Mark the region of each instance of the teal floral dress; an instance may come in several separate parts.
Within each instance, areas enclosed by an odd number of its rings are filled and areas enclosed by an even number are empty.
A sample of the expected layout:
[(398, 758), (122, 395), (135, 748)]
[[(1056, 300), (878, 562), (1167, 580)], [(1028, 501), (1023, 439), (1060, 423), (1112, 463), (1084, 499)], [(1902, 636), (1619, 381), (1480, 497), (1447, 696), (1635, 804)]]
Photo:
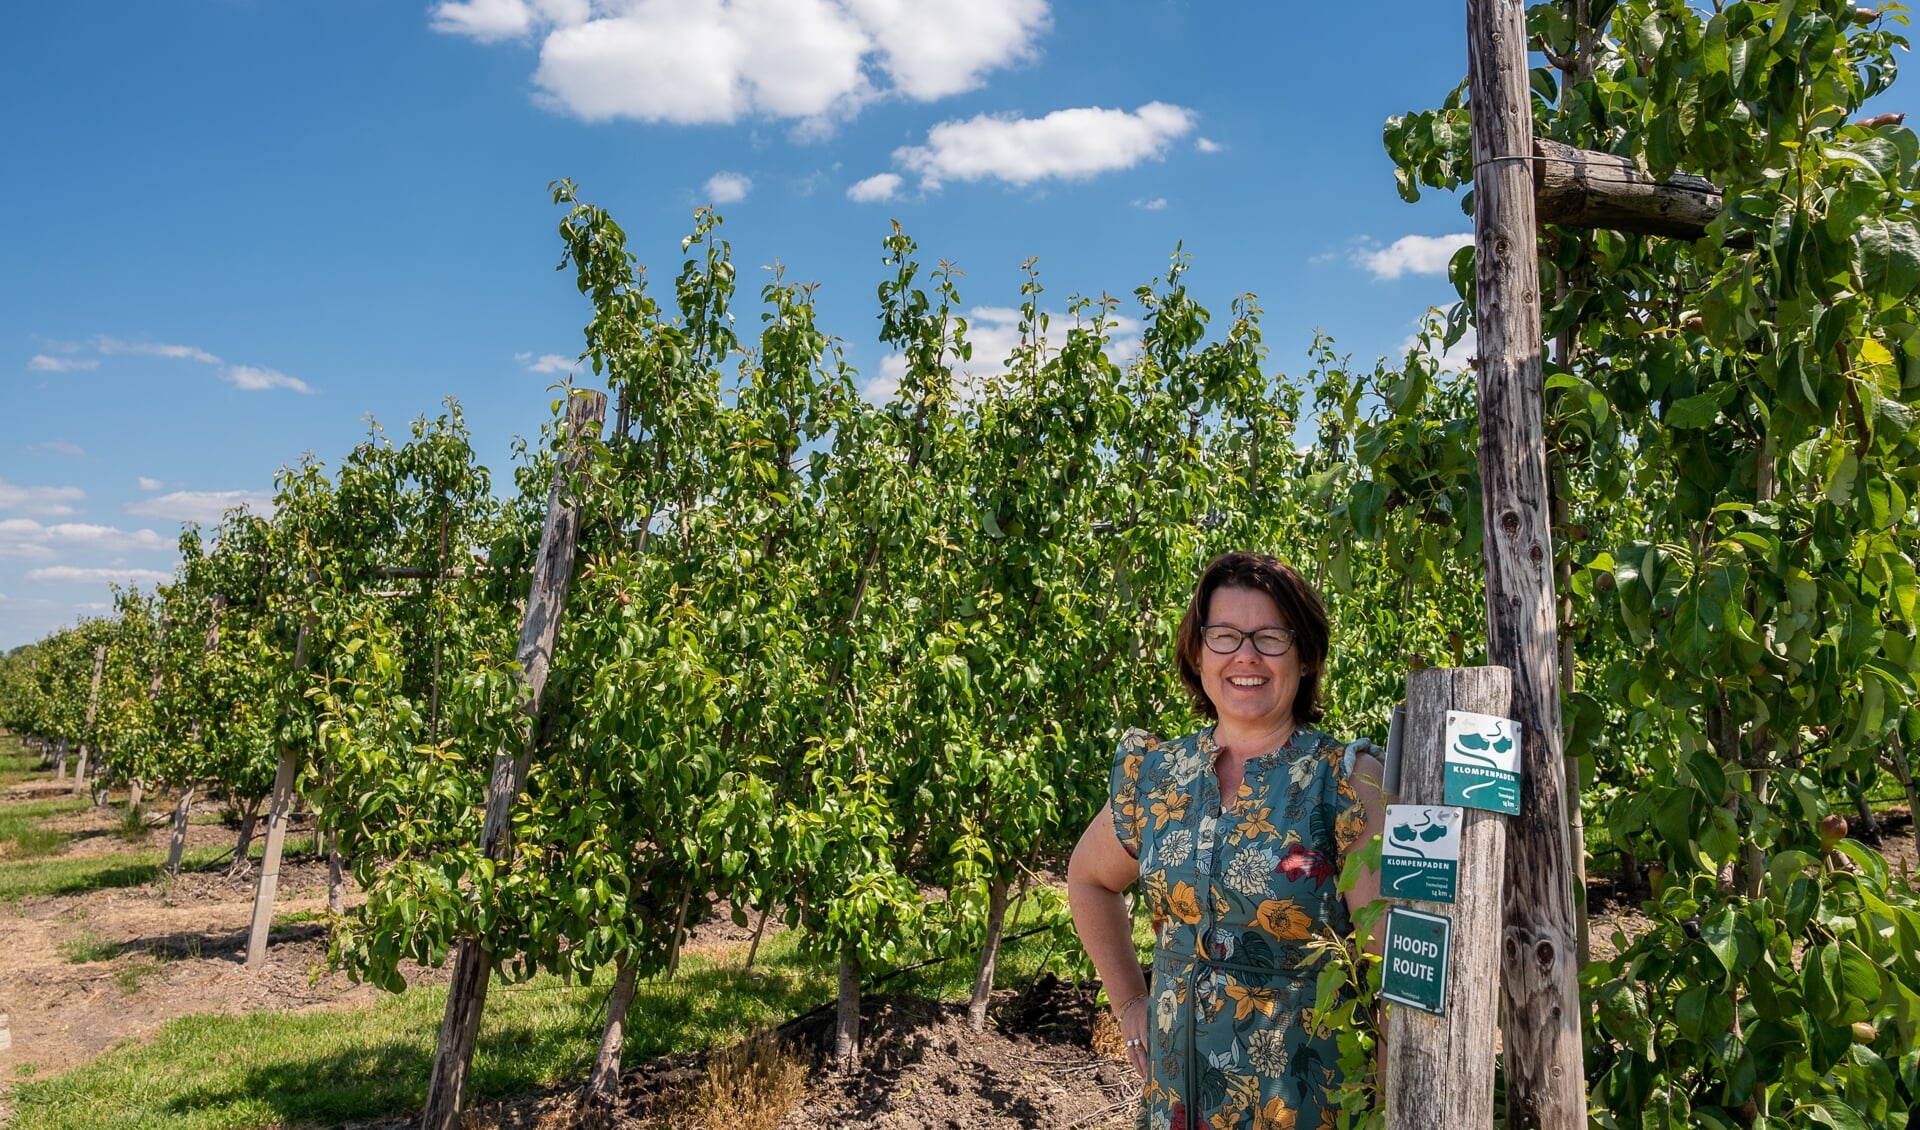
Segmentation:
[(1362, 837), (1366, 815), (1352, 785), (1352, 755), (1347, 747), (1316, 731), (1301, 729), (1281, 749), (1247, 762), (1244, 780), (1231, 804), (1222, 807), (1214, 764), (1218, 750), (1211, 729), (1169, 742), (1133, 729), (1119, 743), (1112, 771), (1110, 799), (1117, 835), (1140, 864), (1140, 883), (1154, 922), (1155, 960), (1149, 999), (1148, 1074), (1143, 1095), (1141, 1125), (1151, 1130), (1317, 1130), (1337, 1125), (1327, 1093), (1339, 1076), (1333, 1038), (1312, 1036), (1306, 1015), (1314, 1003), (1316, 955), (1304, 944), (1319, 935), (1351, 932), (1345, 900), (1335, 889), (1345, 853)]

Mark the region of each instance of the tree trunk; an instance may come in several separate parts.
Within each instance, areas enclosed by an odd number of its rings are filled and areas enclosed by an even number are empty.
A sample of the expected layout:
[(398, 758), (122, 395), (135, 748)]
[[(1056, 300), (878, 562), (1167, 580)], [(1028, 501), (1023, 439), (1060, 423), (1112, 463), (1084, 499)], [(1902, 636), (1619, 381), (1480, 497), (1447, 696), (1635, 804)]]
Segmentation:
[(192, 781), (183, 787), (174, 807), (171, 835), (166, 869), (169, 874), (178, 876), (187, 839), (189, 817), (192, 799), (196, 786)]
[(260, 808), (265, 798), (256, 796), (247, 801), (239, 820), (240, 825), (236, 838), (236, 844), (229, 870), (229, 877), (244, 876), (251, 868), (251, 862), (248, 856), (255, 832)]
[(1859, 835), (1876, 848), (1882, 844), (1883, 839), (1882, 828), (1872, 810), (1857, 773), (1849, 773), (1846, 777), (1846, 787), (1854, 803), (1859, 820)]
[(68, 747), (65, 738), (57, 742), (55, 749), (55, 780), (60, 781), (66, 778)]
[(1915, 840), (1916, 852), (1920, 854), (1920, 793), (1916, 792), (1913, 775), (1900, 732), (1897, 727), (1889, 736), (1889, 749), (1894, 770), (1906, 794), (1910, 821), (1910, 830)]
[(859, 1037), (861, 1000), (860, 965), (857, 953), (850, 943), (841, 949), (839, 965), (839, 985), (833, 1057), (834, 1068), (841, 1073), (849, 1073), (859, 1070)]
[(593, 1071), (582, 1095), (582, 1108), (596, 1112), (612, 1110), (618, 1099), (626, 1017), (635, 992), (638, 965), (628, 957), (618, 962), (616, 978), (608, 998), (606, 1024)]
[(344, 897), (344, 861), (338, 849), (338, 832), (330, 829), (326, 835), (329, 882), (328, 900), (330, 913), (337, 918), (345, 912)]
[[(506, 859), (510, 809), (524, 781), (538, 737), (538, 720), (559, 623), (573, 576), (575, 550), (582, 518), (580, 506), (571, 493), (571, 482), (600, 430), (606, 407), (605, 394), (574, 389), (568, 397), (563, 454), (555, 468), (539, 552), (535, 560), (519, 644), (520, 749), (502, 743), (493, 760), (480, 852), (496, 862)], [(478, 937), (461, 937), (422, 1119), (422, 1130), (456, 1130), (493, 960)]]
[(990, 881), (988, 909), (985, 938), (979, 959), (973, 990), (968, 1009), (968, 1023), (975, 1032), (984, 1031), (989, 1001), (993, 986), (998, 953), (1002, 939), (1007, 901), (1007, 884), (1004, 878), (997, 875)]
[(129, 787), (128, 810), (137, 812), (142, 805), (144, 794), (144, 788), (143, 781), (139, 778), (134, 778), (130, 783)]
[(770, 915), (770, 909), (763, 909), (757, 926), (751, 940), (749, 951), (742, 971), (743, 975), (750, 974)]
[(86, 790), (90, 764), (90, 745), (84, 740), (79, 743), (74, 773), (70, 790), (71, 795), (82, 795)]
[(693, 881), (690, 876), (686, 881), (677, 914), (674, 932), (671, 940), (665, 972), (666, 979), (671, 980), (677, 975), (682, 943), (686, 933), (686, 924), (693, 892)]
[(1577, 961), (1578, 952), (1557, 668), (1552, 541), (1544, 444), (1540, 280), (1532, 176), (1532, 103), (1524, 0), (1468, 0), (1469, 71), (1475, 187), (1475, 286), (1489, 662), (1513, 670), (1511, 715), (1521, 728), (1521, 813), (1513, 820), (1506, 863), (1506, 924), (1501, 951), (1505, 1030), (1503, 1040), (1509, 1130), (1585, 1130), (1587, 1122)]
[(96, 646), (88, 702), (85, 719), (85, 733), (80, 745), (78, 764), (72, 788), (72, 795), (82, 795), (85, 790), (88, 776), (90, 755), (95, 738), (95, 721), (98, 707), (99, 693), (107, 650), (107, 645), (103, 643)]

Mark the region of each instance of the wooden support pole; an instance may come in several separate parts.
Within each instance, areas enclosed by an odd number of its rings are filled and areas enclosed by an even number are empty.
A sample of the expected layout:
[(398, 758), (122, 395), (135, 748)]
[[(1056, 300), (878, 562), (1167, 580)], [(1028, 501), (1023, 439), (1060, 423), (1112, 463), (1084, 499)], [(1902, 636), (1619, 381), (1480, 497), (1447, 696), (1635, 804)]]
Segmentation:
[[(568, 399), (562, 455), (555, 469), (539, 554), (536, 559), (518, 651), (522, 715), (520, 749), (500, 747), (493, 763), (481, 844), (482, 853), (497, 863), (506, 859), (509, 810), (525, 779), (537, 736), (537, 721), (559, 625), (569, 591), (582, 514), (571, 483), (584, 461), (588, 445), (599, 436), (606, 409), (606, 395), (595, 391), (571, 390)], [(492, 967), (492, 956), (481, 938), (469, 935), (458, 939), (451, 982), (423, 1115), (422, 1130), (457, 1130)]]
[(1655, 181), (1628, 158), (1574, 147), (1539, 137), (1532, 141), (1532, 178), (1538, 221), (1544, 223), (1699, 240), (1724, 207), (1722, 190), (1702, 177), (1678, 173), (1666, 181)]
[(107, 650), (107, 644), (96, 645), (89, 697), (76, 772), (71, 788), (72, 795), (81, 795), (85, 789), (89, 771), (89, 758), (97, 743), (95, 739), (95, 727), (100, 689)]
[[(298, 749), (290, 742), (283, 746), (276, 769), (260, 874), (257, 883), (246, 961), (246, 968), (257, 969), (264, 963), (280, 867), (283, 856), (286, 828), (293, 800), (293, 785), (298, 766)], [(312, 617), (300, 626), (296, 636), (293, 661), (296, 677), (303, 673)]]
[(1519, 723), (1522, 757), (1521, 810), (1511, 829), (1506, 858), (1506, 913), (1501, 955), (1508, 1127), (1512, 1130), (1583, 1130), (1587, 1126), (1575, 922), (1562, 739), (1543, 414), (1541, 301), (1532, 177), (1532, 119), (1525, 0), (1468, 0), (1469, 85), (1473, 119), (1478, 377), (1489, 659), (1512, 670), (1511, 717)]
[[(1462, 810), (1455, 902), (1451, 905), (1409, 900), (1411, 908), (1451, 918), (1451, 958), (1444, 1015), (1434, 1015), (1408, 1006), (1390, 1005), (1386, 1025), (1386, 1130), (1442, 1130), (1493, 1126), (1495, 1045), (1498, 1030), (1499, 960), (1508, 817), (1471, 808)], [(1446, 712), (1456, 710), (1506, 717), (1510, 705), (1511, 673), (1502, 667), (1428, 668), (1409, 673), (1397, 803), (1424, 805), (1444, 805), (1444, 737)]]

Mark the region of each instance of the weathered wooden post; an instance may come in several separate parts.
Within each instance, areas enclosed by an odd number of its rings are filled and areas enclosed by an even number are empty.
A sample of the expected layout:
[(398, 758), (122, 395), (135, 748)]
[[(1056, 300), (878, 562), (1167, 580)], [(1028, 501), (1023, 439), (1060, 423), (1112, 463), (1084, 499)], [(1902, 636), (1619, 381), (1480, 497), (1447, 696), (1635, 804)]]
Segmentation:
[[(573, 492), (573, 478), (585, 460), (588, 445), (598, 438), (607, 406), (604, 392), (569, 390), (563, 452), (555, 469), (539, 554), (536, 559), (517, 656), (521, 667), (522, 738), (519, 749), (499, 748), (493, 764), (481, 844), (485, 857), (498, 862), (506, 858), (509, 809), (523, 784), (538, 735), (537, 721), (559, 623), (569, 593), (582, 510)], [(422, 1122), (423, 1130), (457, 1130), (465, 1085), (480, 1025), (493, 962), (483, 940), (470, 934), (459, 939)]]
[[(1442, 820), (1457, 819), (1455, 889), (1452, 903), (1403, 896), (1393, 889), (1421, 891), (1420, 873), (1407, 871), (1411, 884), (1384, 878), (1382, 894), (1414, 911), (1451, 920), (1440, 1014), (1402, 1003), (1389, 1007), (1386, 1025), (1386, 1130), (1460, 1130), (1493, 1125), (1495, 1047), (1498, 1028), (1499, 967), (1508, 816), (1478, 808), (1442, 808)], [(1399, 762), (1398, 797), (1389, 814), (1408, 814), (1401, 838), (1421, 839), (1413, 830), (1422, 826), (1406, 806), (1446, 806), (1444, 739), (1450, 710), (1505, 718), (1509, 709), (1511, 673), (1503, 667), (1431, 668), (1410, 672)], [(1418, 960), (1395, 956), (1390, 936), (1386, 962)], [(1386, 835), (1393, 841), (1396, 825), (1390, 821)]]
[(76, 771), (71, 788), (71, 795), (81, 795), (86, 788), (89, 774), (90, 757), (96, 744), (94, 731), (99, 695), (107, 649), (105, 642), (96, 646), (84, 729), (82, 734)]
[[(293, 784), (298, 766), (298, 749), (289, 741), (283, 746), (276, 770), (260, 873), (257, 885), (245, 965), (249, 968), (257, 968), (264, 963), (274, 901), (277, 895), (278, 874), (283, 856), (286, 827), (293, 802)], [(304, 672), (306, 653), (312, 620), (310, 615), (301, 625), (296, 635), (293, 663), (296, 678)]]
[(1534, 156), (1525, 0), (1467, 0), (1475, 209), (1477, 365), (1490, 663), (1512, 670), (1511, 717), (1519, 722), (1522, 759), (1520, 806), (1506, 853), (1506, 918), (1501, 952), (1508, 1124), (1511, 1130), (1583, 1130), (1587, 1122), (1565, 774), (1562, 746), (1543, 415), (1541, 304), (1532, 164)]

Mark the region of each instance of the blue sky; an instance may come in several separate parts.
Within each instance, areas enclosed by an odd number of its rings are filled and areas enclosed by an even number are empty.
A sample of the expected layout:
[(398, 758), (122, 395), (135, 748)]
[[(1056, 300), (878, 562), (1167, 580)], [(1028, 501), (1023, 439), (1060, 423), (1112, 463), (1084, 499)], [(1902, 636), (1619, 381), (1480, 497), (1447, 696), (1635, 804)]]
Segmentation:
[(1036, 255), (1052, 310), (1077, 293), (1131, 295), (1184, 240), (1195, 292), (1223, 318), (1233, 294), (1259, 295), (1274, 368), (1299, 372), (1316, 327), (1361, 359), (1397, 350), (1428, 306), (1452, 298), (1439, 267), (1468, 223), (1450, 198), (1401, 204), (1378, 136), (1386, 115), (1435, 104), (1465, 71), (1464, 5), (1415, 0), (1340, 5), (1018, 0), (105, 0), (19, 7), (0, 43), (0, 139), (10, 170), (0, 189), (0, 650), (105, 609), (111, 581), (147, 584), (170, 573), (181, 520), (214, 521), (223, 504), (267, 497), (275, 470), (309, 452), (336, 461), (376, 419), (394, 431), (457, 395), (486, 462), (504, 472), (512, 436), (536, 434), (589, 311), (564, 274), (546, 184), (564, 175), (616, 216), (657, 285), (670, 283), (694, 206), (719, 203), (749, 297), (776, 259), (794, 280), (817, 281), (821, 322), (870, 381), (885, 380), (873, 298), (888, 219), (899, 219), (931, 260), (955, 260), (984, 355), (1011, 335), (995, 312), (1017, 303), (1021, 262)]

